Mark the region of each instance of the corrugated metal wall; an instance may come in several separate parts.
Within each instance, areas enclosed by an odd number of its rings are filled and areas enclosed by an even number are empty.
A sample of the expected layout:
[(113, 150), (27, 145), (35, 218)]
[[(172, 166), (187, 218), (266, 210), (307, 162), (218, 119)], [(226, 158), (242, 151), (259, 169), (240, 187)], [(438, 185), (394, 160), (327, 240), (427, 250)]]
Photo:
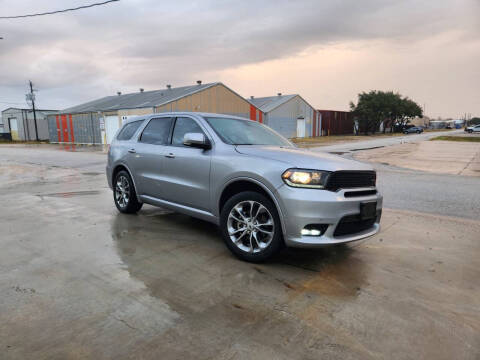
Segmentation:
[[(36, 140), (35, 125), (34, 116), (32, 110), (18, 109), (8, 109), (2, 112), (2, 118), (4, 126), (3, 131), (9, 133), (10, 131), (8, 118), (15, 118), (17, 122), (19, 140)], [(47, 117), (48, 112), (44, 111), (36, 111), (38, 138), (40, 140), (49, 140), (49, 131)]]
[(48, 115), (49, 137), (51, 142), (87, 144), (102, 144), (100, 125), (100, 114), (94, 113), (89, 113), (85, 114), (74, 114)]
[(265, 114), (265, 118), (264, 123), (287, 138), (292, 138), (297, 137), (297, 119), (302, 116), (305, 120), (305, 136), (307, 137), (312, 136), (313, 116), (314, 109), (300, 97), (296, 96), (273, 110)]
[(154, 108), (149, 107), (149, 108), (128, 109), (122, 110), (118, 110), (118, 115), (120, 118), (121, 120), (122, 116), (126, 116), (145, 115), (146, 115), (154, 113)]
[(156, 112), (186, 111), (197, 112), (205, 112), (216, 113), (239, 116), (247, 118), (250, 118), (250, 103), (240, 96), (230, 90), (223, 85), (219, 84), (167, 104), (157, 107)]
[(324, 110), (316, 110), (321, 116), (321, 125), (322, 135), (340, 135), (353, 134), (354, 130), (354, 124), (353, 115), (349, 112), (342, 111)]

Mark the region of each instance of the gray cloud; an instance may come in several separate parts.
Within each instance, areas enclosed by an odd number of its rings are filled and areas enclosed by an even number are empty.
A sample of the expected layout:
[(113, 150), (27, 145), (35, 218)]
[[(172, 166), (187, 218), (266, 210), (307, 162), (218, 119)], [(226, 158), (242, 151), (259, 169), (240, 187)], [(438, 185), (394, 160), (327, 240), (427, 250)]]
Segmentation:
[[(312, 46), (325, 46), (346, 41), (365, 41), (377, 39), (407, 45), (444, 33), (451, 32), (464, 42), (473, 41), (480, 35), (479, 16), (479, 2), (474, 0), (446, 0), (424, 1), (373, 0), (233, 1), (181, 1), (169, 2), (149, 0), (122, 1), (100, 8), (38, 18), (0, 21), (0, 35), (5, 38), (0, 44), (0, 102), (3, 95), (6, 99), (18, 98), (27, 80), (32, 79), (48, 94), (53, 94), (60, 108), (121, 89), (133, 89), (140, 86), (156, 88), (168, 82), (179, 85), (195, 80), (198, 74), (211, 73), (233, 67), (292, 56)], [(12, 0), (2, 0), (0, 6), (12, 14), (49, 10), (67, 7), (79, 1), (53, 0), (46, 4), (31, 0), (22, 3)]]

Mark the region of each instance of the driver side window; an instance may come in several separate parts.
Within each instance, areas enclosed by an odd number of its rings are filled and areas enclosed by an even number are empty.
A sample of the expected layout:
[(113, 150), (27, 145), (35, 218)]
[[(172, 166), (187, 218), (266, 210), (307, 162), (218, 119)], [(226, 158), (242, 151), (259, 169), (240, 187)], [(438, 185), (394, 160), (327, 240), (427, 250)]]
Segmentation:
[(190, 118), (186, 117), (180, 117), (176, 119), (172, 139), (172, 146), (185, 146), (183, 143), (184, 135), (187, 133), (204, 133), (200, 126), (196, 122), (196, 121)]

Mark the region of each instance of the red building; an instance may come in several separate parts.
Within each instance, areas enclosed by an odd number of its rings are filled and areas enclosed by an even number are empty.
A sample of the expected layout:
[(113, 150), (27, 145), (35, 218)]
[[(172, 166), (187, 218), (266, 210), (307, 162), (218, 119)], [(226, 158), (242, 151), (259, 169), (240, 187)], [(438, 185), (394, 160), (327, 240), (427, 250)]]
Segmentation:
[(313, 124), (313, 136), (343, 135), (350, 134), (354, 134), (354, 122), (352, 112), (329, 110), (315, 110), (315, 114), (314, 118), (315, 120)]

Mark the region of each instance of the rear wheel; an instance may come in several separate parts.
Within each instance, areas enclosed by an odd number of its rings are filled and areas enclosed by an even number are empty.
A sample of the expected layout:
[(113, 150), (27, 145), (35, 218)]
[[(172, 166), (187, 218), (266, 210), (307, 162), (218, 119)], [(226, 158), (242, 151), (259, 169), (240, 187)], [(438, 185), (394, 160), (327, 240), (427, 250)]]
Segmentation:
[(126, 171), (122, 170), (116, 174), (113, 184), (114, 189), (113, 190), (114, 201), (117, 208), (120, 212), (125, 213), (135, 213), (139, 211), (143, 205), (143, 203), (138, 202), (137, 196), (133, 182), (130, 176)]
[(221, 212), (220, 226), (223, 238), (227, 246), (238, 258), (251, 262), (261, 262), (266, 260), (283, 247), (283, 241), (279, 216), (275, 206), (268, 198), (261, 194), (256, 192), (247, 191), (235, 195), (227, 201)]
[(419, 134), (422, 132), (418, 130), (417, 129), (416, 133)]

